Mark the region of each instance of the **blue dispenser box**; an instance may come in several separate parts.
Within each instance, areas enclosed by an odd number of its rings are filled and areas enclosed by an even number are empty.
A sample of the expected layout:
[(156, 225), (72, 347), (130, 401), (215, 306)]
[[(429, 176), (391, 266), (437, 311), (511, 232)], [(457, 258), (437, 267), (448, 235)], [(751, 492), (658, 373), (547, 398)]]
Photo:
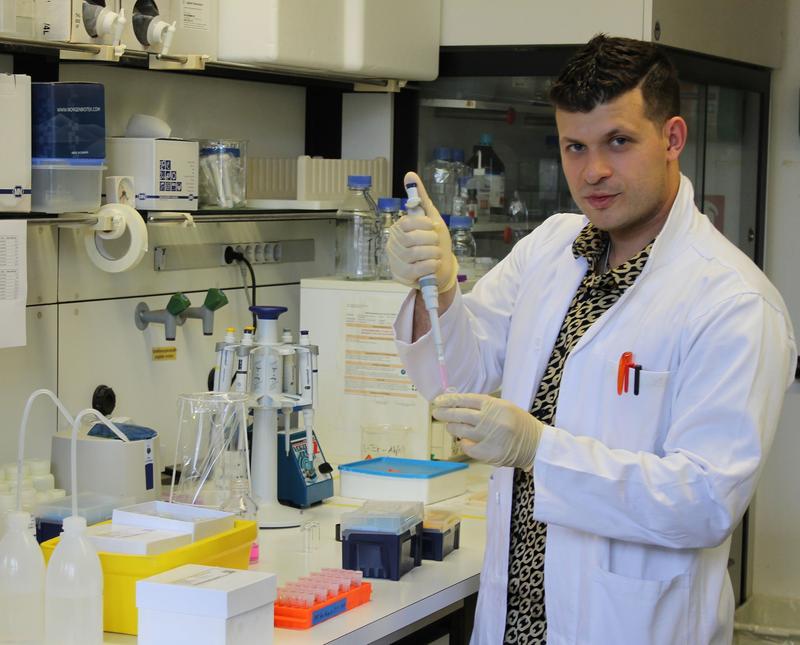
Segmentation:
[(78, 212), (96, 211), (100, 206), (105, 155), (105, 109), (103, 85), (96, 83), (32, 83), (32, 210), (46, 213)]
[(406, 573), (421, 564), (422, 556), (421, 542), (423, 527), (423, 504), (419, 502), (368, 501), (359, 509), (342, 515), (341, 523), (337, 528), (342, 545), (342, 568), (361, 571), (365, 577), (397, 581)]
[(105, 115), (104, 86), (98, 83), (32, 83), (33, 135), (32, 155), (36, 163), (61, 163), (68, 160), (87, 159), (102, 164), (105, 158)]

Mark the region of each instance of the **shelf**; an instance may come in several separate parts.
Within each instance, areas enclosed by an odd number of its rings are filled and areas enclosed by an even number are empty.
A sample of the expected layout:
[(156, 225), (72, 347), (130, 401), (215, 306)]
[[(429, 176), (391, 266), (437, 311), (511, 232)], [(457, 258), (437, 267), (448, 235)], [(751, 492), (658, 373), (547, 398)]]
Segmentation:
[(479, 222), (473, 225), (472, 230), (473, 233), (480, 233), (503, 232), (507, 228), (516, 231), (531, 231), (537, 227), (542, 221), (531, 221), (529, 222), (509, 222), (505, 223), (501, 222)]
[[(165, 61), (178, 63), (178, 69), (162, 69), (157, 71), (179, 71), (183, 73), (239, 80), (247, 80), (289, 85), (334, 87), (351, 90), (355, 84), (374, 91), (396, 91), (405, 85), (405, 81), (355, 77), (333, 72), (299, 69), (294, 69), (214, 61), (205, 62), (204, 69), (180, 69), (180, 61), (186, 61), (191, 57), (177, 54), (164, 57)], [(139, 69), (149, 69), (156, 55), (138, 51), (125, 51), (117, 61), (66, 58), (71, 54), (101, 52), (101, 47), (92, 44), (70, 43), (19, 38), (4, 34), (0, 39), (0, 54), (18, 54), (58, 58), (64, 62), (79, 64), (104, 64)]]

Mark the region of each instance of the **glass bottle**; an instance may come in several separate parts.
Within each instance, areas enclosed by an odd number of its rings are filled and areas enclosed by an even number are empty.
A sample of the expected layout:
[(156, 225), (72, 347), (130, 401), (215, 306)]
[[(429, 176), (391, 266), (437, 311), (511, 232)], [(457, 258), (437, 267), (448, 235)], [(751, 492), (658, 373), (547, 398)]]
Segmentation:
[(382, 279), (391, 279), (392, 277), (387, 254), (387, 247), (392, 224), (398, 219), (402, 201), (398, 198), (379, 198), (378, 205), (379, 217), (381, 221), (381, 232), (378, 255), (378, 277)]
[(452, 247), (453, 252), (459, 264), (459, 274), (464, 274), (469, 278), (473, 277), (474, 272), (475, 258), (477, 254), (477, 247), (476, 242), (472, 234), (472, 220), (467, 216), (452, 216), (450, 219), (450, 224)]
[(350, 175), (348, 179), (348, 194), (337, 213), (336, 224), (336, 240), (335, 273), (338, 277), (355, 280), (372, 280), (377, 278), (377, 253), (380, 234), (375, 204), (369, 193), (372, 181), (370, 176)]

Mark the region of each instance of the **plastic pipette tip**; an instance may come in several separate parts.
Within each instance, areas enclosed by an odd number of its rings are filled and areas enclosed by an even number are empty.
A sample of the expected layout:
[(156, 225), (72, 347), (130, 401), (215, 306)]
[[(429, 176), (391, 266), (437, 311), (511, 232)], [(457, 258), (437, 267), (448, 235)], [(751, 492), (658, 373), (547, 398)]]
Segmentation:
[(439, 369), (440, 381), (442, 385), (444, 391), (447, 391), (449, 388), (448, 380), (446, 371), (444, 363), (439, 363)]

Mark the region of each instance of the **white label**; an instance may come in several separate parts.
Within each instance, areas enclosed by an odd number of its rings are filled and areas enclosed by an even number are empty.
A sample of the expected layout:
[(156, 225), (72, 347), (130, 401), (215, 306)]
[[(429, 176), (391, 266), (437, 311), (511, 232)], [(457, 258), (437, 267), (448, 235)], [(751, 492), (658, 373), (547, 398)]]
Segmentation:
[(94, 537), (103, 537), (119, 539), (129, 539), (155, 533), (156, 529), (136, 528), (125, 528), (110, 526), (106, 529), (97, 529), (93, 536)]
[(490, 186), (489, 204), (491, 208), (504, 208), (505, 204), (505, 184), (504, 175), (495, 175), (491, 174), (486, 176), (489, 178)]
[(25, 221), (9, 221), (0, 222), (0, 321), (0, 348), (7, 347), (22, 346), (26, 344), (26, 314), (25, 310), (27, 295), (27, 225)]
[(345, 394), (381, 398), (387, 397), (417, 399), (416, 391), (399, 359), (394, 341), (393, 324), (397, 312), (384, 312), (374, 311), (368, 304), (345, 304), (344, 314), (345, 354)]
[(154, 462), (153, 440), (149, 439), (144, 442), (145, 446), (145, 464), (153, 464)]
[(185, 29), (204, 31), (209, 31), (209, 3), (205, 0), (182, 0), (182, 15), (181, 26)]
[(185, 578), (174, 581), (171, 584), (191, 586), (199, 586), (228, 576), (237, 572), (234, 570), (226, 570), (208, 569), (206, 570)]

